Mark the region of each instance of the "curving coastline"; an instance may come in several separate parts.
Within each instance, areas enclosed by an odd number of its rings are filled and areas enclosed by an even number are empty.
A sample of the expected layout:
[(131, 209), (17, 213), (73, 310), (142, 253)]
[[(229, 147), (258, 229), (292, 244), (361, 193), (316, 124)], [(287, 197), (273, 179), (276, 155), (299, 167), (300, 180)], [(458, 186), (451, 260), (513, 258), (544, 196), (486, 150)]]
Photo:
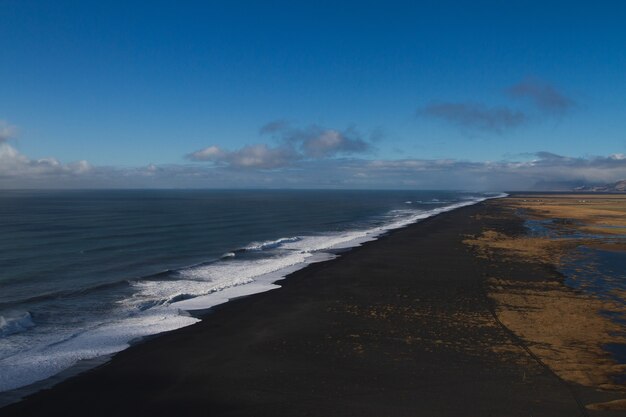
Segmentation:
[[(570, 416), (596, 413), (583, 405), (619, 400), (614, 392), (598, 391), (560, 378), (521, 348), (512, 353), (511, 348), (526, 343), (493, 318), (494, 301), (489, 296), (489, 278), (498, 275), (529, 282), (538, 277), (558, 281), (563, 279), (550, 264), (505, 258), (483, 259), (464, 241), (469, 236), (478, 236), (486, 229), (509, 235), (525, 234), (523, 220), (493, 201), (448, 212), (396, 231), (350, 251), (329, 262), (313, 264), (290, 275), (278, 290), (239, 299), (217, 307), (199, 323), (162, 335), (117, 354), (111, 362), (0, 410), (0, 415), (241, 415), (421, 415), (438, 416), (469, 415)], [(613, 411), (601, 411), (609, 417)]]

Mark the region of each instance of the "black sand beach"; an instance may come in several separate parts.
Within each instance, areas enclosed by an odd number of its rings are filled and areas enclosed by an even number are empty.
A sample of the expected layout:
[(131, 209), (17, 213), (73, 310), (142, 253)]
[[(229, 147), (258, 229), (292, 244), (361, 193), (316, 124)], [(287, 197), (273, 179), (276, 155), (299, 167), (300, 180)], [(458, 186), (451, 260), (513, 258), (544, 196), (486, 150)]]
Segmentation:
[(497, 204), (487, 202), (430, 218), (345, 253), (336, 260), (309, 266), (280, 282), (283, 288), (233, 301), (214, 309), (198, 324), (165, 334), (121, 352), (108, 363), (35, 394), (21, 402), (0, 409), (0, 416), (393, 416), (539, 416), (620, 415), (616, 412), (586, 411), (584, 404), (615, 399), (614, 395), (565, 382), (523, 350), (523, 343), (498, 323), (493, 314), (493, 303), (486, 293), (486, 279), (503, 274), (518, 280), (544, 278), (559, 280), (560, 276), (546, 264), (505, 260), (494, 262), (479, 258), (463, 241), (467, 235), (477, 235), (486, 227), (511, 234), (524, 233), (520, 218), (505, 215)]

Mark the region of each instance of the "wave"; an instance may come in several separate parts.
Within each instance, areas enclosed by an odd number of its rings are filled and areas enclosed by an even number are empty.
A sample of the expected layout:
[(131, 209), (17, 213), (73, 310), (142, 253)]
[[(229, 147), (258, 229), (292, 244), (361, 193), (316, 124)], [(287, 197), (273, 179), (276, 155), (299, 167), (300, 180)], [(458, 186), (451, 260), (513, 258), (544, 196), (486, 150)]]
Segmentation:
[(23, 332), (35, 326), (30, 312), (13, 312), (5, 313), (5, 315), (0, 315), (0, 337), (6, 336), (17, 333)]
[(218, 263), (188, 269), (179, 272), (180, 279), (165, 281), (154, 281), (150, 280), (138, 281), (133, 284), (136, 292), (132, 298), (124, 301), (128, 305), (141, 305), (147, 302), (156, 302), (160, 304), (172, 304), (195, 297), (207, 295), (232, 287), (244, 285), (254, 282), (258, 277), (276, 272), (292, 266), (305, 263), (309, 256), (305, 253), (294, 253), (289, 255), (255, 260), (244, 260)]
[[(117, 281), (101, 283), (70, 290), (53, 291), (36, 295), (31, 297), (27, 297), (13, 300), (7, 303), (0, 303), (0, 309), (12, 308), (14, 306), (41, 302), (51, 300), (63, 299), (79, 297), (96, 292), (104, 291), (117, 288), (127, 287), (133, 280), (122, 279)], [(164, 270), (159, 272), (141, 277), (136, 278), (135, 280), (168, 278), (175, 271), (169, 270)]]
[(443, 200), (434, 199), (430, 200), (425, 200), (427, 201), (420, 200), (416, 201), (416, 203), (424, 205), (438, 205), (447, 204), (451, 203), (451, 201)]
[(253, 242), (244, 248), (244, 250), (252, 251), (253, 250), (264, 250), (277, 248), (286, 243), (295, 242), (301, 239), (299, 237), (285, 237), (274, 240), (270, 240), (262, 242)]

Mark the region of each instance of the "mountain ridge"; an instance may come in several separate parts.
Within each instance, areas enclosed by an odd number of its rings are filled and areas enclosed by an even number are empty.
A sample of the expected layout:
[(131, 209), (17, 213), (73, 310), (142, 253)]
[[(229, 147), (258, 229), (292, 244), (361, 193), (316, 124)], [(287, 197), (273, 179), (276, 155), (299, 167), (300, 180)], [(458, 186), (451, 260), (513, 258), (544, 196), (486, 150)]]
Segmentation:
[(602, 192), (609, 192), (622, 193), (626, 192), (626, 179), (623, 179), (610, 184), (602, 185), (598, 185), (592, 186), (592, 185), (576, 187), (575, 186), (574, 191), (579, 191)]

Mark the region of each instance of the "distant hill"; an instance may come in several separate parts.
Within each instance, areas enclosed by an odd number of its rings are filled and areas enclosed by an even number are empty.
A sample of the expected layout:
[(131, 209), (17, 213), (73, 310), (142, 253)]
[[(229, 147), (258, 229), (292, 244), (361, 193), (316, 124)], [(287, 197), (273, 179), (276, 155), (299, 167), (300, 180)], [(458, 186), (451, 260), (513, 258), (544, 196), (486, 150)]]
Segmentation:
[(626, 192), (626, 180), (621, 180), (614, 183), (605, 185), (589, 186), (582, 186), (574, 188), (574, 191), (578, 191), (601, 192)]

